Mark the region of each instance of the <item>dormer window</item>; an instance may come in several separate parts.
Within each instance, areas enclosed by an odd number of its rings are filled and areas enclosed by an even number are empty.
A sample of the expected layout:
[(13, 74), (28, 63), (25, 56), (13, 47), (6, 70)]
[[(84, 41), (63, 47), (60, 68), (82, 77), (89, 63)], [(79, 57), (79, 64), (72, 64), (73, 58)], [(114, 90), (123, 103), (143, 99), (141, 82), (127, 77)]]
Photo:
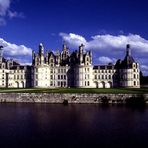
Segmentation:
[(51, 63), (53, 63), (53, 59), (51, 59)]

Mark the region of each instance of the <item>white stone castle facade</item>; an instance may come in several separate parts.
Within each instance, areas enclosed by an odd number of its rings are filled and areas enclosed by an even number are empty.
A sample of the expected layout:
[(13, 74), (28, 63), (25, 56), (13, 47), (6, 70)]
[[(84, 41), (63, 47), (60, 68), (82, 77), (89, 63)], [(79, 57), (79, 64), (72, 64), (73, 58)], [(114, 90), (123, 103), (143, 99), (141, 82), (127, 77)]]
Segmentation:
[[(108, 88), (115, 87), (136, 88), (140, 88), (140, 72), (139, 65), (132, 57), (130, 49), (130, 45), (127, 45), (126, 54), (124, 60), (117, 60), (116, 64), (114, 65), (110, 63), (107, 65), (92, 65), (92, 52), (90, 51), (84, 52), (84, 45), (81, 45), (78, 50), (75, 51), (70, 54), (69, 50), (64, 42), (63, 48), (61, 53), (59, 52), (55, 53), (51, 52), (44, 52), (44, 48), (42, 44), (39, 45), (39, 50), (37, 54), (33, 51), (32, 54), (32, 66), (23, 66), (12, 60), (6, 60), (0, 53), (0, 87), (15, 88), (27, 88), (31, 87), (40, 88), (57, 88), (61, 87), (92, 88)], [(0, 48), (2, 51), (2, 45)]]

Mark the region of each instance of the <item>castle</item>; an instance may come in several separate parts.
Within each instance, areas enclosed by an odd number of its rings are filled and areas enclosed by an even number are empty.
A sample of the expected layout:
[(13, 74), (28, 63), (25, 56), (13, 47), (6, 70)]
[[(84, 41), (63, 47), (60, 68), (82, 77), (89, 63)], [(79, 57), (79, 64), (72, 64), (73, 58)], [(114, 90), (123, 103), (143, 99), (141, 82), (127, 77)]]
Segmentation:
[(108, 65), (92, 65), (92, 51), (84, 51), (84, 44), (80, 45), (78, 50), (76, 50), (70, 54), (69, 50), (66, 44), (64, 42), (61, 54), (59, 51), (55, 53), (51, 51), (45, 53), (44, 49), (43, 44), (40, 43), (38, 53), (32, 52), (32, 66), (27, 66), (21, 65), (13, 60), (9, 60), (5, 59), (2, 55), (2, 46), (0, 46), (0, 87), (15, 88), (27, 88), (31, 87), (40, 88), (57, 88), (61, 87), (92, 88), (110, 88), (114, 87), (135, 88), (140, 88), (140, 73), (139, 64), (132, 58), (131, 51), (129, 43), (126, 47), (126, 54), (124, 60), (117, 60), (116, 64), (109, 63)]

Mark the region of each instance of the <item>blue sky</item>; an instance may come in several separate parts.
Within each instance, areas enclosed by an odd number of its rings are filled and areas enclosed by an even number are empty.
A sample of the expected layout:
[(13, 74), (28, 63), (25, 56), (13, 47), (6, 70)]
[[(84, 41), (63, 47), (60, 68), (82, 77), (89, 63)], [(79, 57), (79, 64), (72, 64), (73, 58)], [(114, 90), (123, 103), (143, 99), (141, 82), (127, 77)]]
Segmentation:
[(39, 42), (42, 42), (46, 50), (54, 50), (58, 49), (61, 50), (63, 40), (66, 41), (71, 50), (78, 48), (79, 44), (84, 43), (86, 50), (91, 49), (93, 50), (94, 63), (103, 64), (109, 62), (115, 62), (119, 58), (124, 58), (125, 47), (127, 43), (131, 43), (132, 51), (133, 55), (138, 62), (140, 62), (142, 71), (146, 75), (148, 75), (148, 62), (147, 58), (148, 50), (148, 10), (147, 8), (148, 4), (148, 0), (62, 0), (0, 0), (0, 44), (4, 45), (4, 55), (9, 58), (13, 57), (15, 59), (23, 63), (30, 63), (32, 49), (37, 51)]

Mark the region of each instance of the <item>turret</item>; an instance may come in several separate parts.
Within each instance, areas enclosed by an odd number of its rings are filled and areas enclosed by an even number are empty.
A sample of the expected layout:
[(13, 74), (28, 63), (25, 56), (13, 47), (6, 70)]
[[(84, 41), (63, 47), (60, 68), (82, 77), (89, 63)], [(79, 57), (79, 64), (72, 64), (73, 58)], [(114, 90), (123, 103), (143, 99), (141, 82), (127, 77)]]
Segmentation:
[(118, 62), (118, 67), (116, 63), (116, 66), (119, 70), (120, 68), (120, 86), (123, 87), (132, 87), (136, 88), (140, 87), (139, 78), (139, 64), (136, 62), (135, 61), (131, 54), (131, 51), (130, 46), (131, 45), (127, 44), (126, 49), (126, 55), (123, 61), (119, 63)]
[(48, 51), (46, 51), (45, 63), (48, 64), (48, 55), (49, 55)]
[(90, 64), (92, 64), (92, 50), (89, 51), (90, 60)]
[(83, 62), (83, 53), (84, 45), (82, 43), (79, 47), (79, 59), (81, 65)]
[(3, 49), (3, 46), (0, 46), (0, 63), (2, 63), (2, 58), (3, 54), (2, 56)]
[(59, 65), (60, 65), (60, 53), (58, 49), (56, 52), (56, 64)]
[(39, 53), (40, 55), (44, 54), (44, 48), (42, 43), (40, 43), (39, 46)]
[(65, 41), (64, 40), (63, 47), (63, 51), (66, 50), (67, 50), (67, 45)]
[(69, 50), (66, 44), (66, 42), (64, 42), (63, 47), (61, 54), (62, 65), (70, 64), (69, 63)]
[(32, 50), (32, 64), (35, 64), (35, 52), (36, 51)]
[(44, 64), (44, 48), (42, 43), (40, 43), (39, 46), (39, 54), (41, 63), (39, 64)]

